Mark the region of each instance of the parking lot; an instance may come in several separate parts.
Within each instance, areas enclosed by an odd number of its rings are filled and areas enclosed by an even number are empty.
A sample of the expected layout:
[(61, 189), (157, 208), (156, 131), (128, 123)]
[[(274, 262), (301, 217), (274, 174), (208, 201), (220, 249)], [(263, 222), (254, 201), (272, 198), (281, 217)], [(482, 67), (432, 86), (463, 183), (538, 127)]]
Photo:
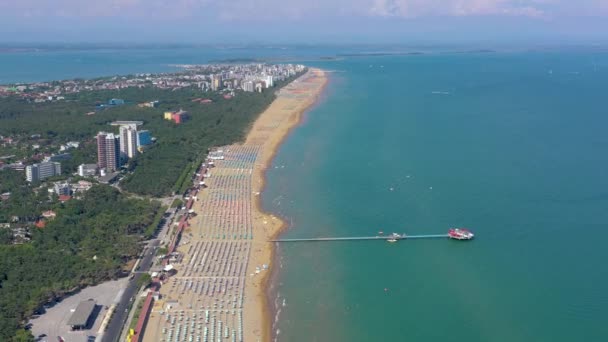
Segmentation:
[[(45, 313), (31, 320), (32, 328), (31, 327), (32, 334), (36, 337), (43, 335), (38, 341), (43, 341), (56, 342), (60, 336), (65, 342), (80, 342), (91, 341), (98, 336), (98, 331), (103, 320), (110, 306), (114, 303), (118, 302), (128, 281), (127, 277), (119, 280), (106, 282), (97, 286), (87, 288), (72, 296), (66, 298), (51, 307), (47, 308)], [(94, 299), (99, 307), (98, 313), (94, 318), (94, 322), (91, 329), (80, 331), (72, 331), (67, 323), (74, 310), (80, 302), (89, 299)]]

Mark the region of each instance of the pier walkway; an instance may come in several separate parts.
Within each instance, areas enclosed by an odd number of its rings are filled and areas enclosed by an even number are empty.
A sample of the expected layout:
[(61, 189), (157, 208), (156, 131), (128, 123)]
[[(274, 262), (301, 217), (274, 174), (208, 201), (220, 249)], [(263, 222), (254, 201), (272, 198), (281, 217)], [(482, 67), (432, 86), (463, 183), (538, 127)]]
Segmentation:
[(416, 239), (444, 238), (449, 238), (449, 234), (442, 234), (420, 235), (409, 235), (403, 234), (401, 235), (390, 235), (366, 236), (340, 237), (313, 238), (304, 238), (280, 239), (270, 240), (270, 242), (300, 242), (341, 241), (347, 241), (370, 240), (388, 240), (393, 239), (397, 240)]

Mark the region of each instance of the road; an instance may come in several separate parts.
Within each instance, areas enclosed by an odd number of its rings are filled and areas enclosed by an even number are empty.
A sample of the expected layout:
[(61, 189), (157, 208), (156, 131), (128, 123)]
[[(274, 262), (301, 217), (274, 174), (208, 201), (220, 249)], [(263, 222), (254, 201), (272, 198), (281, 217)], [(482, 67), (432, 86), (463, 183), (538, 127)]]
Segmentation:
[(108, 324), (107, 329), (102, 338), (102, 342), (114, 342), (118, 341), (122, 327), (128, 316), (128, 312), (131, 300), (138, 292), (139, 288), (137, 285), (138, 280), (142, 275), (144, 273), (148, 271), (152, 265), (155, 257), (156, 247), (158, 247), (161, 242), (157, 239), (151, 240), (139, 265), (139, 273), (133, 273), (134, 276), (125, 289), (122, 297), (120, 301), (117, 305), (113, 316)]
[(127, 319), (132, 298), (137, 295), (139, 288), (137, 285), (138, 280), (143, 274), (148, 272), (153, 264), (155, 259), (157, 247), (161, 244), (162, 239), (164, 239), (169, 230), (174, 217), (174, 211), (170, 209), (171, 215), (166, 220), (164, 225), (159, 231), (158, 238), (149, 241), (144, 251), (143, 257), (140, 262), (136, 273), (132, 273), (134, 277), (125, 289), (122, 297), (120, 301), (117, 305), (114, 313), (100, 342), (116, 342), (120, 339), (121, 330)]

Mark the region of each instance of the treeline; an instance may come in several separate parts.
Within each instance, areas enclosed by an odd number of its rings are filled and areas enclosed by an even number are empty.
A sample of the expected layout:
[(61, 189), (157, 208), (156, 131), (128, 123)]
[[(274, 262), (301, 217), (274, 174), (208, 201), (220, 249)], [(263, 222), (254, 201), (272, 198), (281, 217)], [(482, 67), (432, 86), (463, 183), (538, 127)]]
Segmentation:
[(57, 217), (48, 223), (44, 229), (36, 229), (33, 233), (31, 244), (17, 245), (0, 245), (0, 341), (22, 340), (28, 336), (22, 330), (28, 317), (41, 309), (42, 304), (63, 296), (66, 292), (119, 276), (122, 266), (126, 261), (136, 257), (139, 251), (138, 243), (144, 234), (151, 231), (150, 226), (158, 223), (160, 207), (160, 203), (128, 198), (109, 186), (97, 185), (90, 189), (82, 200), (66, 202), (56, 209)]
[[(133, 173), (121, 181), (121, 186), (129, 192), (160, 197), (179, 191), (183, 186), (183, 182), (176, 185), (184, 169), (191, 164), (200, 162), (209, 147), (234, 143), (242, 140), (247, 129), (257, 117), (275, 98), (275, 91), (290, 81), (289, 79), (262, 93), (238, 92), (234, 98), (226, 99), (217, 93), (204, 93), (193, 87), (171, 90), (165, 90), (152, 87), (102, 91), (83, 92), (69, 96), (65, 101), (35, 104), (12, 98), (0, 98), (0, 122), (0, 135), (41, 134), (40, 140), (48, 144), (59, 144), (72, 140), (83, 141), (81, 148), (72, 151), (74, 158), (64, 164), (65, 173), (74, 172), (78, 163), (96, 163), (94, 136), (99, 131), (118, 132), (117, 127), (108, 126), (110, 122), (118, 120), (133, 120), (145, 122), (139, 129), (149, 130), (158, 141), (144, 153), (130, 161)], [(163, 112), (180, 109), (188, 111), (192, 119), (179, 125), (163, 119)], [(112, 98), (122, 98), (127, 104), (94, 112), (96, 103), (105, 103)], [(139, 108), (135, 104), (155, 100), (162, 101), (157, 108)], [(214, 102), (205, 104), (191, 101), (196, 98), (209, 98)]]
[[(188, 111), (191, 116), (191, 120), (179, 125), (166, 121), (153, 134), (159, 138), (154, 147), (139, 156), (133, 161), (136, 165), (133, 173), (121, 182), (121, 186), (131, 192), (155, 196), (165, 196), (170, 194), (172, 190), (179, 191), (182, 184), (177, 184), (184, 169), (196, 161), (200, 161), (209, 147), (234, 143), (242, 140), (246, 129), (253, 121), (275, 98), (271, 91), (262, 94), (246, 93), (241, 93), (235, 98), (229, 100), (219, 99), (210, 104), (201, 104), (189, 102), (183, 102), (177, 107)], [(162, 110), (156, 115), (160, 117)]]

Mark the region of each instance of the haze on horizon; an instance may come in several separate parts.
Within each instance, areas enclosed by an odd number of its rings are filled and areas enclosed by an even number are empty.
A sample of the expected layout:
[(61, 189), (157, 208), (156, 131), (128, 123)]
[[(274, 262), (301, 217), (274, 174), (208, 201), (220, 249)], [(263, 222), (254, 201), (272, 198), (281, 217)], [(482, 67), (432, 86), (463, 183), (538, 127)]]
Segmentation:
[(78, 0), (23, 0), (0, 2), (0, 42), (9, 43), (83, 42), (118, 43), (130, 42), (153, 43), (251, 43), (262, 42), (285, 43), (455, 43), (464, 42), (603, 43), (608, 42), (608, 0), (332, 0), (240, 0), (222, 1), (200, 0), (99, 0), (94, 2)]

